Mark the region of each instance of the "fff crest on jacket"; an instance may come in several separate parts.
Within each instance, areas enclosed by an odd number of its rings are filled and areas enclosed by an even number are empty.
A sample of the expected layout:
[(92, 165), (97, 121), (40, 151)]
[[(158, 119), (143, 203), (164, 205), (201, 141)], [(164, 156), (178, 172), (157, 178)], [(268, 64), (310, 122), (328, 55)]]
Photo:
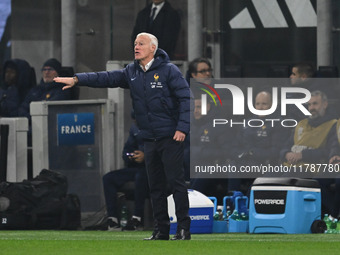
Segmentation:
[(153, 77), (154, 77), (154, 81), (152, 82), (150, 82), (151, 88), (163, 88), (163, 86), (161, 82), (159, 81), (159, 77), (160, 78), (158, 73), (155, 73)]

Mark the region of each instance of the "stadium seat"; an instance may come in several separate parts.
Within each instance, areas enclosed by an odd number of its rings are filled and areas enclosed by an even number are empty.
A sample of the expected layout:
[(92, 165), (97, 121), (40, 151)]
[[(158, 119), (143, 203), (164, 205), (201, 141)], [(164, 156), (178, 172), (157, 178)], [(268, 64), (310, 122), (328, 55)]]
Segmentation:
[(271, 65), (269, 68), (267, 76), (269, 78), (288, 78), (290, 75), (290, 69), (289, 65)]
[(229, 78), (238, 78), (242, 77), (243, 73), (242, 75), (242, 67), (239, 65), (227, 65), (226, 67), (225, 65), (224, 72), (224, 77)]
[(323, 78), (335, 78), (339, 77), (338, 69), (337, 66), (319, 66), (319, 67), (318, 71), (317, 76)]

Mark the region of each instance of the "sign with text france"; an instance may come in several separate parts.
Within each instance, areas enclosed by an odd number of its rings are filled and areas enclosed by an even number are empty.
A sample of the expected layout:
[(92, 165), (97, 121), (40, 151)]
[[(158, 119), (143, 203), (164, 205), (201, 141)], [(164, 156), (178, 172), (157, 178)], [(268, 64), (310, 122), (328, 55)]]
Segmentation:
[(57, 114), (57, 119), (58, 135), (57, 142), (58, 146), (65, 145), (77, 145), (94, 144), (94, 113), (69, 113), (65, 114)]

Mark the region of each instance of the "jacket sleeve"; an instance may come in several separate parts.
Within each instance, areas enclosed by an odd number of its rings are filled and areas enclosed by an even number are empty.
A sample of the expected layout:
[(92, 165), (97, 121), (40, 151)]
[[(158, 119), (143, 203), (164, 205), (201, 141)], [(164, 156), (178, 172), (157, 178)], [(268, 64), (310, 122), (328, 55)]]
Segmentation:
[(329, 158), (333, 158), (332, 157), (337, 155), (340, 156), (340, 145), (338, 140), (334, 140), (332, 143), (330, 151)]
[(280, 152), (280, 158), (284, 163), (286, 160), (286, 158), (285, 157), (288, 152), (291, 152), (292, 147), (294, 144), (294, 130), (293, 130), (289, 138), (284, 145), (281, 151)]
[(288, 128), (281, 127), (277, 126), (279, 127), (275, 127), (269, 141), (268, 147), (251, 147), (251, 151), (253, 152), (253, 156), (257, 158), (258, 160), (262, 161), (269, 160), (273, 162), (277, 162), (278, 161), (281, 147), (289, 137), (290, 133)]
[(333, 125), (327, 137), (326, 145), (321, 148), (313, 149), (307, 149), (302, 151), (302, 160), (305, 162), (309, 162), (314, 163), (312, 162), (319, 163), (323, 163), (320, 161), (326, 159), (328, 160), (329, 159), (330, 149), (334, 140), (337, 140), (335, 128), (336, 125)]
[(121, 70), (109, 71), (98, 72), (80, 73), (75, 74), (75, 75), (78, 79), (78, 81), (77, 85), (82, 86), (94, 87), (99, 88), (114, 88), (118, 87), (127, 88), (129, 87), (127, 77), (127, 72), (126, 68)]
[(171, 91), (175, 96), (177, 100), (179, 111), (179, 117), (177, 125), (176, 130), (183, 132), (186, 134), (190, 133), (189, 132), (190, 126), (190, 91), (189, 86), (187, 82), (179, 70), (176, 65), (171, 65), (169, 77), (169, 86)]

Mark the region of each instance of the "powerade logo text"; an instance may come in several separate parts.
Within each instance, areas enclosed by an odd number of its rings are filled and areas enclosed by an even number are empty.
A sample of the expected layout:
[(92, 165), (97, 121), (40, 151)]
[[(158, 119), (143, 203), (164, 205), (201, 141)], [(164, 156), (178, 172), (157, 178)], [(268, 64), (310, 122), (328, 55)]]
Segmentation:
[(256, 212), (262, 214), (282, 214), (285, 212), (287, 195), (287, 191), (271, 191), (263, 190), (265, 191), (260, 190), (262, 191), (254, 191), (254, 200), (253, 200)]
[[(311, 114), (303, 105), (309, 101), (311, 97), (310, 91), (304, 88), (294, 87), (281, 87), (281, 116), (287, 116), (287, 105), (293, 105), (306, 116), (310, 116)], [(224, 125), (228, 124), (231, 126), (239, 125), (253, 127), (260, 127), (270, 123), (272, 127), (279, 122), (284, 127), (294, 127), (297, 125), (297, 121), (293, 119), (274, 119), (270, 118), (266, 119), (254, 119), (238, 121), (229, 120), (227, 119), (217, 118), (213, 120), (213, 128), (217, 125)], [(245, 97), (242, 90), (237, 86), (230, 84), (215, 84), (214, 87), (208, 86), (211, 90), (220, 101), (221, 106), (220, 96), (223, 90), (218, 94), (215, 89), (226, 89), (232, 94), (232, 101), (233, 115), (238, 116), (245, 115)], [(270, 108), (266, 110), (259, 110), (254, 107), (253, 102), (253, 87), (247, 87), (247, 103), (248, 109), (252, 114), (260, 116), (267, 116), (274, 113), (277, 109), (278, 105), (278, 87), (272, 87), (272, 104)], [(202, 115), (207, 115), (207, 94), (201, 94), (201, 111)], [(301, 95), (305, 95), (300, 98), (290, 98), (287, 95), (292, 93)], [(214, 100), (215, 106), (217, 104), (212, 93), (206, 89), (200, 89), (204, 91)]]
[(94, 144), (94, 113), (73, 113), (69, 114), (57, 114), (58, 138), (58, 145), (77, 145)]
[(285, 203), (284, 199), (255, 199), (254, 202), (255, 204), (264, 205), (284, 205)]
[(190, 217), (192, 221), (193, 221), (197, 220), (195, 221), (204, 220), (208, 221), (210, 220), (210, 216), (208, 215), (191, 215)]

